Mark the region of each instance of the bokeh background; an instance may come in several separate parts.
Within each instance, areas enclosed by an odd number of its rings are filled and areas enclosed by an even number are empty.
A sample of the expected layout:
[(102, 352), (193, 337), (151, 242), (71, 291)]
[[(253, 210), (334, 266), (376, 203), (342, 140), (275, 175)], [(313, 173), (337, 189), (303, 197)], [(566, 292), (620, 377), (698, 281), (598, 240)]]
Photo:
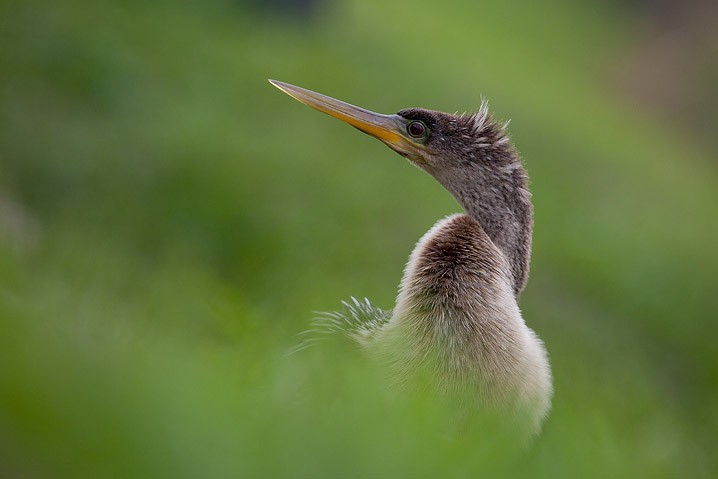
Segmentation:
[[(173, 1), (8, 0), (0, 4), (0, 477), (501, 477), (717, 477), (718, 361), (716, 357), (718, 242), (718, 16), (714, 1), (545, 2), (407, 1)], [(375, 141), (288, 98), (266, 82), (267, 77), (294, 83), (387, 114), (412, 105), (447, 111), (471, 110), (487, 97), (497, 118), (512, 119), (510, 131), (530, 173), (536, 209), (532, 275), (520, 302), (527, 322), (548, 344), (555, 380), (554, 408), (542, 436), (529, 448), (518, 452), (480, 430), (449, 438), (442, 436), (443, 412), (418, 397), (402, 405), (387, 395), (378, 376), (350, 346), (332, 343), (288, 359), (285, 354), (317, 310), (333, 310), (350, 295), (365, 296), (390, 309), (402, 269), (413, 244), (437, 219), (459, 209), (440, 185)]]

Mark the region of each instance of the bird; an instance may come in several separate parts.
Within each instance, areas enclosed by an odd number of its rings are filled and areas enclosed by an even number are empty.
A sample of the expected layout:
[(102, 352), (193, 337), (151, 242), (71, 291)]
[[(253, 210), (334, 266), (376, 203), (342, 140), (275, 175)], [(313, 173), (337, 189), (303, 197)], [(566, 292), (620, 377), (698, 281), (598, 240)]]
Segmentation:
[(368, 299), (344, 301), (344, 310), (322, 315), (316, 319), (308, 333), (339, 332), (347, 334), (385, 367), (392, 382), (406, 389), (420, 378), (426, 378), (434, 391), (466, 398), (470, 408), (480, 411), (501, 411), (521, 422), (531, 438), (538, 435), (550, 409), (553, 393), (552, 376), (547, 350), (538, 335), (525, 324), (517, 301), (528, 280), (533, 226), (533, 210), (526, 169), (507, 132), (508, 122), (497, 122), (489, 111), (488, 102), (482, 98), (479, 109), (472, 112), (452, 114), (420, 108), (408, 108), (389, 115), (376, 113), (285, 82), (269, 80), (272, 85), (304, 104), (340, 120), (375, 138), (431, 176), (453, 196), (464, 211), (438, 220), (417, 242), (404, 269), (394, 308), (388, 311), (375, 307)]

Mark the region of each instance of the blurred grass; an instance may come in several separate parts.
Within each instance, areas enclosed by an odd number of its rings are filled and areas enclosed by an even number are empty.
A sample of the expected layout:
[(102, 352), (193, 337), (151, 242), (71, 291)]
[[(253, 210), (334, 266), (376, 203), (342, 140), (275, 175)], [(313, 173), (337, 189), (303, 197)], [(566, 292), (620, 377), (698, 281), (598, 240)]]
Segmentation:
[[(618, 99), (601, 81), (602, 72), (630, 38), (630, 16), (597, 3), (454, 3), (438, 9), (432, 2), (337, 2), (304, 22), (263, 13), (242, 2), (77, 2), (4, 2), (0, 12), (0, 156), (0, 473), (9, 477), (226, 477), (473, 477), (477, 474), (548, 477), (712, 477), (716, 471), (715, 446), (718, 369), (714, 347), (718, 185), (713, 152)], [(475, 108), (485, 94), (499, 118), (512, 118), (511, 132), (531, 174), (536, 212), (532, 277), (520, 303), (527, 321), (546, 341), (553, 363), (556, 391), (554, 408), (542, 437), (529, 451), (517, 453), (483, 430), (453, 441), (443, 438), (446, 412), (417, 398), (405, 406), (388, 396), (376, 373), (349, 349), (327, 347), (301, 357), (282, 358), (315, 310), (334, 309), (342, 297), (366, 295), (383, 307), (391, 306), (402, 266), (415, 240), (440, 217), (458, 208), (432, 179), (356, 131), (291, 102), (265, 82), (268, 77), (289, 81), (386, 113), (414, 105), (450, 111)]]

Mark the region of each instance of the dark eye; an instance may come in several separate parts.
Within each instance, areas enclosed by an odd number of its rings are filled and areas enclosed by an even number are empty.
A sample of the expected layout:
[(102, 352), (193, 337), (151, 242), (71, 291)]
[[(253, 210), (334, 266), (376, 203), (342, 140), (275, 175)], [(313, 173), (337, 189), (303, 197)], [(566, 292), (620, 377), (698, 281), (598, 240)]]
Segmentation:
[(415, 138), (419, 138), (425, 136), (427, 128), (422, 122), (418, 121), (414, 121), (409, 123), (407, 127), (407, 131), (409, 135)]

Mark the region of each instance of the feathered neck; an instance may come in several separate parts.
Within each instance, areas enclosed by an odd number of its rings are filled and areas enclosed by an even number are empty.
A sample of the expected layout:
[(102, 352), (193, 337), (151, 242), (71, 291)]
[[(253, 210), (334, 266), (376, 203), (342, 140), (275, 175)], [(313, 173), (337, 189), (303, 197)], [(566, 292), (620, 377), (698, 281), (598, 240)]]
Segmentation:
[(481, 108), (475, 113), (456, 116), (456, 131), (465, 138), (459, 151), (454, 152), (456, 158), (460, 158), (452, 168), (430, 172), (455, 198), (469, 215), (476, 219), (490, 238), (508, 260), (514, 281), (514, 292), (517, 296), (523, 289), (527, 280), (530, 260), (533, 213), (526, 171), (506, 132), (507, 123), (498, 123), (492, 119), (486, 102), (482, 102)]

